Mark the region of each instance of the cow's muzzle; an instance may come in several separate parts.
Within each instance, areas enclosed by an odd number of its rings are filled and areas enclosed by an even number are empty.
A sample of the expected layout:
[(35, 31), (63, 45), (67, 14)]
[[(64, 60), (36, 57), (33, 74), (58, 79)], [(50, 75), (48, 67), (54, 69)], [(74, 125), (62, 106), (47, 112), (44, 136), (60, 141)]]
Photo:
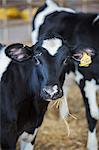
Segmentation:
[(48, 99), (55, 100), (62, 97), (63, 95), (63, 93), (61, 89), (56, 85), (52, 86), (45, 86), (42, 91), (42, 96), (46, 101)]

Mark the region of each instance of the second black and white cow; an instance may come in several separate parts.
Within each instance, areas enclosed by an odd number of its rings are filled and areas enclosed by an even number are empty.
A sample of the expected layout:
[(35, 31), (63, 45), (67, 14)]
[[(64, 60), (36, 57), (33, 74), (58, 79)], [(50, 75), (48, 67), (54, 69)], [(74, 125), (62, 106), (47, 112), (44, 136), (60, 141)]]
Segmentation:
[[(81, 90), (82, 95), (83, 97), (86, 110), (86, 114), (87, 118), (89, 131), (88, 134), (88, 141), (87, 146), (89, 150), (98, 150), (98, 145), (96, 135), (96, 124), (98, 119), (99, 121), (99, 111), (98, 104), (96, 98), (96, 94), (98, 89), (99, 91), (99, 19), (98, 21), (99, 15), (98, 15), (93, 19), (91, 16), (93, 17), (93, 15), (90, 15), (90, 20), (85, 18), (81, 20), (83, 21), (78, 24), (78, 25), (74, 35), (75, 47), (73, 51), (71, 51), (75, 53), (76, 61), (78, 61), (78, 64), (75, 65), (76, 67), (75, 73), (76, 77), (75, 79)], [(79, 63), (82, 58), (84, 53), (87, 53), (89, 57), (90, 56), (92, 63), (87, 67), (80, 67)]]
[(67, 58), (64, 56), (70, 56), (68, 46), (63, 40), (63, 39), (55, 34), (48, 35), (41, 38), (38, 43), (31, 47), (25, 46), (22, 44), (14, 44), (7, 47), (1, 45), (0, 56), (0, 112), (1, 116), (0, 121), (1, 119), (0, 128), (0, 142), (2, 150), (14, 150), (16, 145), (17, 140), (20, 135), (21, 143), (21, 150), (33, 150), (33, 143), (34, 143), (38, 128), (39, 128), (43, 120), (44, 115), (47, 109), (48, 103), (52, 100), (62, 97), (63, 93), (62, 87), (65, 76), (65, 65), (67, 65)]
[[(97, 140), (96, 135), (96, 125), (97, 121), (99, 118), (99, 109), (96, 100), (96, 92), (98, 88), (99, 82), (99, 67), (98, 69), (99, 63), (99, 14), (76, 13), (76, 12), (70, 9), (64, 8), (57, 5), (51, 0), (46, 0), (45, 4), (39, 9), (38, 10), (33, 20), (33, 26), (32, 37), (33, 43), (36, 43), (42, 35), (48, 32), (54, 32), (60, 35), (68, 42), (70, 46), (70, 51), (72, 52), (72, 56), (74, 52), (74, 54), (73, 58), (76, 60), (74, 64), (72, 64), (73, 68), (69, 66), (69, 69), (68, 67), (70, 73), (73, 72), (75, 76), (75, 79), (81, 90), (83, 97), (86, 109), (86, 114), (88, 122), (88, 129), (89, 127), (88, 137), (87, 148), (90, 150), (97, 150), (98, 148)], [(92, 64), (88, 67), (80, 67), (79, 65), (84, 53), (85, 53), (91, 58)], [(68, 111), (68, 106), (66, 111), (65, 112), (63, 108), (67, 105), (63, 104), (61, 107), (61, 116), (64, 117)], [(64, 93), (66, 96), (66, 90), (68, 89), (68, 85), (65, 80)]]

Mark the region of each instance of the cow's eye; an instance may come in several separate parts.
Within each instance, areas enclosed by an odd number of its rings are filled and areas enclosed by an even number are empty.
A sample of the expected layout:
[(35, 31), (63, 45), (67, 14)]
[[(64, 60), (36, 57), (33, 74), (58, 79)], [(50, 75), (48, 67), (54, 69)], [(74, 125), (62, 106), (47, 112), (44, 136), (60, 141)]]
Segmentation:
[(34, 57), (35, 63), (37, 65), (41, 64), (40, 63), (40, 60), (36, 57)]
[(42, 54), (43, 53), (40, 53), (36, 54), (34, 57), (33, 55), (35, 62), (35, 64), (38, 65), (41, 63), (39, 59), (39, 58)]

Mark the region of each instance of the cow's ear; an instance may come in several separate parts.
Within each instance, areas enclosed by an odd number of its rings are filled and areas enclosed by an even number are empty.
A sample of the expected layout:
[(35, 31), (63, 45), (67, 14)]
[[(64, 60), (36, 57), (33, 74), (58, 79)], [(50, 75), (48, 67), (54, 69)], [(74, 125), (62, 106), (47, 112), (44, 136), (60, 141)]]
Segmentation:
[(72, 54), (72, 58), (77, 61), (80, 61), (82, 57), (82, 54), (84, 53), (79, 52), (78, 53), (74, 53)]
[(95, 51), (92, 49), (87, 48), (79, 51), (76, 51), (76, 52), (72, 54), (72, 58), (77, 61), (79, 62), (79, 66), (87, 67), (92, 63), (92, 59), (95, 55)]
[(10, 45), (7, 47), (6, 46), (5, 52), (8, 57), (16, 61), (21, 62), (25, 61), (31, 58), (32, 58), (32, 54), (33, 54), (32, 48), (22, 44), (18, 43)]
[(72, 58), (77, 61), (80, 61), (86, 52), (86, 55), (90, 56), (92, 59), (95, 55), (95, 50), (90, 48), (85, 48), (87, 49), (76, 50), (76, 51), (72, 53)]

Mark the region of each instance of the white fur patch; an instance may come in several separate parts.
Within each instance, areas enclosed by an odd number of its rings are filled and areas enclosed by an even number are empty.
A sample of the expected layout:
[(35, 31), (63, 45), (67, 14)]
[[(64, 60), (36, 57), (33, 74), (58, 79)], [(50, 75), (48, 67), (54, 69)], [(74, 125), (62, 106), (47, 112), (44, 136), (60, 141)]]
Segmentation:
[(95, 128), (93, 132), (88, 131), (90, 132), (88, 132), (88, 137), (87, 146), (88, 150), (98, 150), (98, 146), (96, 134), (96, 130)]
[(99, 118), (99, 114), (98, 105), (96, 99), (96, 93), (97, 87), (96, 82), (93, 78), (91, 81), (87, 81), (85, 82), (85, 86), (84, 90), (87, 98), (88, 98), (88, 102), (89, 104), (90, 110), (92, 117), (98, 120)]
[(79, 84), (81, 79), (83, 79), (83, 76), (77, 69), (75, 73), (76, 74), (75, 81)]
[(0, 82), (1, 80), (1, 79), (3, 75), (3, 74), (6, 70), (11, 61), (11, 59), (6, 56), (5, 51), (5, 47), (1, 50), (0, 51)]
[(97, 15), (97, 17), (93, 20), (93, 24), (99, 20), (99, 15)]
[(57, 11), (59, 12), (64, 11), (71, 13), (75, 13), (75, 11), (69, 8), (60, 7), (51, 1), (49, 0), (47, 0), (48, 7), (44, 9), (45, 10), (41, 12), (36, 16), (34, 25), (35, 27), (35, 29), (32, 33), (32, 43), (35, 44), (37, 42), (39, 31), (40, 26), (44, 23), (45, 17), (50, 14)]
[(63, 86), (63, 99), (61, 103), (60, 104), (59, 109), (60, 117), (63, 119), (68, 116), (69, 112), (68, 104), (67, 99), (67, 95), (69, 86), (67, 85), (66, 81), (67, 79), (65, 75), (65, 80)]
[(64, 98), (60, 104), (59, 111), (60, 111), (59, 114), (60, 112), (60, 117), (63, 118), (67, 117), (69, 113), (68, 102), (67, 101), (67, 97), (68, 91), (70, 87), (73, 83), (74, 77), (75, 79), (74, 73), (70, 72), (69, 74), (66, 74), (65, 79), (63, 86), (63, 96), (64, 94), (63, 98)]
[(35, 146), (30, 143), (27, 143), (23, 141), (21, 141), (21, 143), (20, 150), (33, 150), (34, 147)]
[(34, 140), (34, 139), (37, 133), (38, 129), (35, 129), (33, 136), (32, 134), (27, 134), (29, 133), (25, 132), (20, 136), (20, 149), (23, 150), (33, 150), (34, 147), (35, 146), (30, 143)]
[(51, 39), (48, 39), (43, 41), (42, 47), (46, 49), (50, 55), (54, 56), (57, 52), (58, 50), (62, 45), (62, 40), (55, 38)]
[(36, 128), (33, 135), (31, 134), (26, 133), (28, 132), (23, 132), (23, 133), (20, 137), (21, 140), (28, 142), (32, 142), (34, 139), (37, 133), (38, 128), (37, 130)]
[(54, 5), (52, 6), (57, 6), (57, 4), (52, 1), (54, 0), (46, 0), (46, 4), (49, 6)]

